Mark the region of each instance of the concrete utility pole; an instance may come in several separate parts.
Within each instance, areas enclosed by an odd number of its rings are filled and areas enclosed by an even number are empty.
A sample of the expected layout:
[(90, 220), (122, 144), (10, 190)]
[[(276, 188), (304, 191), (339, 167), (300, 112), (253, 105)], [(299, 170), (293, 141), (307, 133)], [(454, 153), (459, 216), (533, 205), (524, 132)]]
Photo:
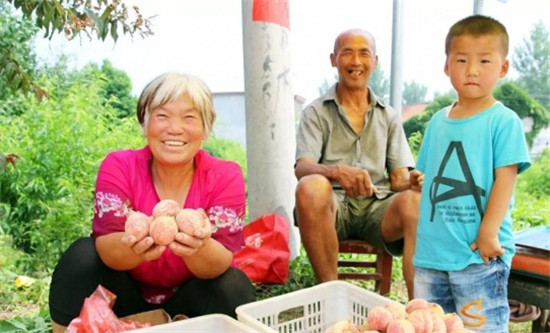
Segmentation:
[(393, 4), (392, 37), (391, 69), (390, 86), (390, 105), (401, 114), (402, 109), (403, 89), (403, 71), (402, 60), (404, 56), (403, 51), (403, 4), (404, 0), (394, 0)]
[(484, 0), (474, 0), (474, 5), (473, 14), (478, 15), (483, 15), (484, 13)]
[(244, 57), (245, 97), (247, 145), (248, 191), (247, 196), (250, 222), (262, 215), (276, 213), (288, 219), (290, 232), (289, 243), (292, 259), (299, 254), (299, 234), (294, 226), (293, 211), (295, 203), (295, 193), (296, 180), (293, 167), (294, 163), (296, 136), (295, 127), (294, 96), (290, 80), (290, 53), (289, 0), (242, 0), (243, 39)]

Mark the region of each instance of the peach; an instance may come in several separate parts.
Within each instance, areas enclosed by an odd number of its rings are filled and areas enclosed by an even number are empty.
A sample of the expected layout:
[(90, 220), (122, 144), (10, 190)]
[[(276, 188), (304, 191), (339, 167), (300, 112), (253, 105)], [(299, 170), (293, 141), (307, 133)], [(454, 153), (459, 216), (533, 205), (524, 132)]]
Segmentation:
[(359, 329), (348, 319), (344, 320), (341, 320), (337, 322), (325, 330), (325, 333), (360, 333)]
[(452, 332), (456, 330), (463, 329), (464, 327), (462, 319), (460, 317), (457, 313), (454, 312), (445, 314), (443, 318), (447, 329), (447, 332)]
[(444, 321), (442, 316), (433, 316), (433, 329), (432, 327), (433, 332), (444, 333), (446, 333), (447, 332), (446, 325)]
[(155, 205), (153, 209), (152, 214), (154, 218), (165, 215), (175, 217), (180, 210), (181, 208), (177, 201), (170, 199), (165, 199), (160, 201)]
[(175, 220), (180, 231), (188, 234), (193, 235), (196, 229), (201, 227), (203, 223), (203, 215), (196, 210), (192, 209), (183, 209), (178, 212), (175, 218)]
[(413, 326), (416, 333), (431, 333), (433, 328), (433, 319), (431, 314), (428, 309), (419, 309), (415, 310), (408, 314), (407, 319)]
[(138, 241), (145, 237), (149, 234), (149, 230), (151, 219), (148, 215), (138, 211), (131, 211), (128, 215), (125, 224), (125, 232), (130, 235), (134, 236)]
[(439, 317), (444, 318), (442, 317), (446, 314), (445, 313), (442, 307), (437, 303), (429, 303), (429, 309), (433, 316), (435, 317)]
[(407, 314), (404, 305), (399, 303), (393, 302), (389, 303), (387, 303), (383, 306), (387, 309), (392, 313), (393, 319), (397, 319), (406, 318)]
[(475, 331), (470, 330), (466, 328), (459, 328), (461, 329), (457, 329), (450, 332), (448, 333), (475, 333)]
[(417, 298), (410, 300), (406, 305), (406, 312), (409, 313), (419, 309), (428, 309), (429, 307), (429, 302), (424, 299), (418, 298)]
[(367, 322), (371, 330), (385, 331), (391, 320), (393, 320), (393, 315), (388, 309), (383, 306), (376, 306), (369, 310), (367, 318)]
[(412, 323), (407, 320), (403, 318), (400, 319), (392, 320), (388, 326), (386, 330), (386, 333), (415, 333), (414, 327)]
[(151, 236), (154, 240), (156, 244), (163, 245), (167, 245), (174, 241), (176, 235), (178, 231), (178, 228), (174, 217), (168, 216), (163, 215), (156, 218), (151, 222), (149, 232)]

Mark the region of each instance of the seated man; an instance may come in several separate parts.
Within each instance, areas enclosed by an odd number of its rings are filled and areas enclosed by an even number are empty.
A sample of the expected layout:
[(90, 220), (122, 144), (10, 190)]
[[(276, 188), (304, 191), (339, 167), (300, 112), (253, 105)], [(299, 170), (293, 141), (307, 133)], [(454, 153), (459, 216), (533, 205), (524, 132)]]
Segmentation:
[(403, 272), (407, 286), (409, 298), (413, 299), (413, 282), (414, 268), (411, 260), (414, 253), (419, 201), (417, 173), (410, 174), (409, 169), (414, 167), (414, 160), (406, 139), (400, 118), (400, 114), (377, 98), (368, 86), (369, 77), (377, 65), (376, 45), (372, 34), (359, 29), (353, 29), (341, 33), (336, 39), (333, 52), (330, 56), (332, 66), (338, 69), (338, 82), (325, 94), (306, 107), (302, 114), (298, 131), (295, 171), (298, 182), (296, 193), (296, 218), (302, 241), (319, 283), (337, 279), (338, 241), (346, 239), (364, 239), (376, 246), (385, 249), (393, 255), (403, 255)]

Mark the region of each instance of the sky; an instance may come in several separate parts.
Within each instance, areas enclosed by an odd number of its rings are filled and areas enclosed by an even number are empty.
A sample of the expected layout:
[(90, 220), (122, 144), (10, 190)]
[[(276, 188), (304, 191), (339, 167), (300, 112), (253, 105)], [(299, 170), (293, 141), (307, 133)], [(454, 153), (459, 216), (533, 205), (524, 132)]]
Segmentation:
[[(125, 71), (132, 81), (134, 94), (138, 95), (147, 83), (159, 74), (168, 71), (185, 72), (199, 77), (215, 92), (240, 92), (244, 90), (241, 0), (125, 0), (129, 4), (136, 4), (144, 16), (151, 17), (154, 35), (146, 38), (121, 36), (116, 43), (109, 39), (103, 42), (91, 41), (85, 37), (67, 42), (62, 35), (37, 41), (38, 56), (45, 62), (52, 62), (60, 52), (67, 54), (75, 67), (79, 68), (90, 62), (100, 63), (105, 59), (110, 60), (114, 67)], [(325, 80), (333, 82), (336, 71), (331, 66), (329, 57), (333, 47), (335, 37), (343, 30), (358, 27), (369, 31), (376, 37), (379, 65), (388, 79), (391, 71), (392, 0), (288, 0), (290, 21), (290, 52), (291, 82), (294, 92), (309, 102), (318, 96), (318, 89)], [(447, 92), (452, 88), (443, 71), (444, 59), (444, 40), (449, 27), (458, 20), (473, 13), (474, 0), (401, 0), (403, 4), (403, 39), (402, 66), (404, 83), (413, 81), (428, 87), (430, 99), (434, 92)], [(494, 17), (506, 26), (510, 37), (510, 60), (514, 55), (514, 49), (523, 43), (523, 39), (528, 37), (534, 23), (541, 20), (550, 26), (550, 0), (483, 0), (483, 14)], [(513, 69), (507, 74), (510, 79), (518, 76)]]

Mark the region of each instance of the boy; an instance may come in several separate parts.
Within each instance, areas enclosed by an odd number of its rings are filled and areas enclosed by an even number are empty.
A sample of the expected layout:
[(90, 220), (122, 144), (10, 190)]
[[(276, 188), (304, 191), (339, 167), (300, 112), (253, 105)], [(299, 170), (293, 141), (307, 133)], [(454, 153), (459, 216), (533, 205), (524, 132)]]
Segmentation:
[(417, 169), (424, 174), (416, 247), (414, 258), (415, 272), (414, 287), (415, 297), (438, 303), (448, 312), (457, 312), (467, 328), (481, 332), (508, 332), (509, 309), (507, 295), (507, 283), (513, 254), (515, 250), (510, 211), (516, 176), (531, 166), (521, 120), (514, 111), (495, 100), (492, 91), (498, 80), (506, 75), (509, 67), (507, 30), (500, 22), (486, 16), (474, 15), (461, 20), (450, 27), (445, 44), (446, 59), (444, 70), (458, 94), (458, 101), (435, 114), (426, 130), (417, 161)]

